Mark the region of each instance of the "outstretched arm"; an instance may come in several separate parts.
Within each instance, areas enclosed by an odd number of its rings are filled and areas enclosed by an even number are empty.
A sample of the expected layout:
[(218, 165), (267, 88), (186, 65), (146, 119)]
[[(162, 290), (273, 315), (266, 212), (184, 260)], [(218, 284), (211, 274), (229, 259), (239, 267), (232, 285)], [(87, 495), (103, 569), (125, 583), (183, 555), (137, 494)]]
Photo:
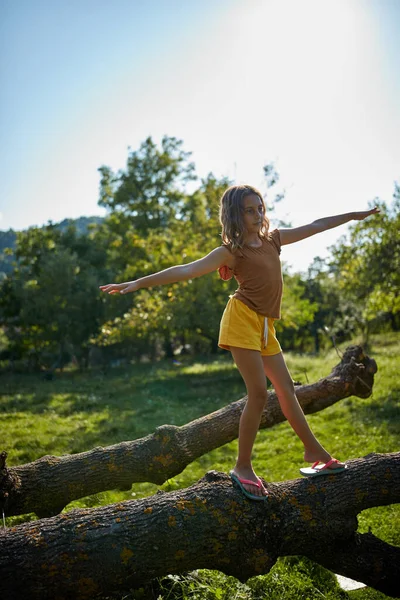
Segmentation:
[(179, 265), (168, 268), (159, 272), (130, 282), (126, 282), (118, 284), (108, 284), (99, 286), (102, 291), (111, 294), (124, 294), (136, 291), (142, 288), (147, 288), (160, 285), (169, 284), (202, 276), (213, 271), (226, 264), (229, 266), (232, 261), (232, 256), (226, 248), (222, 246), (215, 249), (201, 259), (183, 265)]
[(371, 215), (379, 213), (381, 211), (376, 207), (367, 211), (353, 212), (319, 219), (309, 224), (304, 226), (288, 229), (280, 229), (281, 246), (293, 243), (329, 229), (331, 229), (348, 222), (352, 220), (362, 220)]

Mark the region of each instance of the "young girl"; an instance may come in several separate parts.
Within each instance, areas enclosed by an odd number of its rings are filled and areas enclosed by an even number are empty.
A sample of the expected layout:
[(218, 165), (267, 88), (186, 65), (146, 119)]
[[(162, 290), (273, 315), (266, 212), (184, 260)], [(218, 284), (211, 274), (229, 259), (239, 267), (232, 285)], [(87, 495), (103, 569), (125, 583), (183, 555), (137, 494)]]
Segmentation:
[(377, 208), (319, 219), (308, 225), (294, 228), (269, 231), (269, 224), (261, 192), (249, 185), (236, 185), (228, 188), (222, 196), (220, 206), (220, 218), (223, 244), (204, 257), (191, 263), (171, 267), (157, 273), (129, 282), (99, 286), (101, 290), (110, 294), (123, 294), (158, 285), (162, 285), (190, 279), (218, 270), (222, 279), (229, 279), (234, 276), (239, 286), (228, 302), (221, 320), (219, 346), (230, 351), (246, 385), (248, 398), (240, 420), (238, 445), (239, 449), (236, 465), (230, 473), (232, 479), (247, 497), (256, 500), (266, 500), (267, 492), (262, 482), (254, 472), (251, 461), (252, 450), (267, 397), (266, 375), (270, 380), (279, 400), (282, 412), (304, 445), (304, 460), (313, 464), (311, 468), (300, 469), (302, 474), (308, 476), (337, 473), (345, 469), (346, 465), (331, 456), (316, 439), (308, 425), (295, 393), (294, 385), (283, 357), (280, 345), (275, 335), (274, 320), (279, 319), (283, 286), (280, 259), (281, 246), (293, 243), (353, 220), (361, 220), (380, 211)]

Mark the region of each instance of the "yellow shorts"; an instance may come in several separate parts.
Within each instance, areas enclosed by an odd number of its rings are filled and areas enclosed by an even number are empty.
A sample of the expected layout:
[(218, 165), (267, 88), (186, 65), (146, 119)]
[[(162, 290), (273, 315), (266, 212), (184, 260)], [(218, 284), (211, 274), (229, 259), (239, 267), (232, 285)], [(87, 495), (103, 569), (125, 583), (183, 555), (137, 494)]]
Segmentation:
[(230, 297), (222, 317), (220, 327), (219, 341), (218, 343), (219, 347), (229, 350), (231, 346), (236, 347), (261, 351), (261, 355), (270, 356), (278, 354), (282, 351), (279, 342), (276, 337), (273, 318), (267, 318), (254, 311), (238, 299)]

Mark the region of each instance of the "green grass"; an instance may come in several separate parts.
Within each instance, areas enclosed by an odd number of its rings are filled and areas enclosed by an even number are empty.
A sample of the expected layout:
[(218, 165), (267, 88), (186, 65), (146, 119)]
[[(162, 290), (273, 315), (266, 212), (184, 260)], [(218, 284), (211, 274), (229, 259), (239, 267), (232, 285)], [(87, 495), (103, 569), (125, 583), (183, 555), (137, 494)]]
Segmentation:
[[(105, 375), (98, 371), (85, 374), (73, 371), (60, 374), (52, 381), (44, 381), (40, 376), (3, 375), (0, 395), (1, 449), (8, 451), (8, 466), (30, 462), (46, 454), (58, 455), (75, 453), (145, 436), (164, 423), (180, 425), (211, 412), (245, 395), (245, 387), (227, 352), (216, 359), (185, 359), (180, 366), (167, 361), (115, 369)], [(379, 370), (376, 376), (373, 395), (369, 399), (349, 398), (307, 418), (316, 436), (332, 454), (344, 460), (375, 452), (398, 451), (400, 435), (400, 375), (398, 371), (398, 358), (400, 354), (400, 335), (391, 333), (372, 337), (369, 355), (377, 361)], [(192, 598), (211, 599), (306, 598), (349, 598), (353, 600), (377, 600), (386, 597), (369, 588), (347, 593), (341, 590), (330, 572), (302, 557), (281, 558), (268, 575), (255, 578), (244, 584), (217, 572), (200, 571), (180, 577), (173, 576), (152, 583), (152, 587), (133, 592), (125, 598)], [(302, 445), (286, 422), (271, 429), (260, 431), (255, 444), (254, 463), (257, 472), (270, 481), (279, 481), (298, 477), (302, 459)], [(187, 467), (182, 473), (162, 486), (166, 491), (190, 486), (212, 468), (227, 472), (234, 465), (238, 443), (234, 441), (200, 458)], [(400, 546), (400, 511), (398, 505), (370, 509), (359, 514), (359, 532), (371, 531), (383, 540)], [(327, 375), (339, 359), (333, 350), (318, 357), (284, 354), (293, 379), (303, 383), (314, 381)], [(149, 483), (133, 484), (129, 492), (109, 491), (75, 501), (65, 508), (88, 507), (152, 495), (159, 487)], [(5, 519), (7, 526), (35, 518), (34, 514)]]

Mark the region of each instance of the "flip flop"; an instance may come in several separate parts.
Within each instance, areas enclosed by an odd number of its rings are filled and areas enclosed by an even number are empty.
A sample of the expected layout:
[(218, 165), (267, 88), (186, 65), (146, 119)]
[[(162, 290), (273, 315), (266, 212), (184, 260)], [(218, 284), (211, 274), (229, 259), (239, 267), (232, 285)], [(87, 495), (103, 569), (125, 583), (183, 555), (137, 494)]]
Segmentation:
[(258, 483), (245, 479), (240, 478), (232, 471), (229, 472), (230, 476), (233, 481), (238, 485), (244, 495), (250, 499), (255, 500), (262, 501), (266, 500), (269, 496), (259, 496), (252, 494), (246, 490), (242, 484), (252, 485), (259, 488), (262, 486), (260, 479), (258, 477)]
[(335, 458), (331, 458), (328, 462), (319, 467), (317, 466), (322, 461), (317, 461), (310, 467), (304, 468), (300, 468), (301, 475), (308, 477), (312, 477), (324, 475), (329, 475), (341, 473), (347, 469), (347, 464), (342, 467), (338, 467), (333, 469), (328, 467), (333, 464), (341, 462)]

